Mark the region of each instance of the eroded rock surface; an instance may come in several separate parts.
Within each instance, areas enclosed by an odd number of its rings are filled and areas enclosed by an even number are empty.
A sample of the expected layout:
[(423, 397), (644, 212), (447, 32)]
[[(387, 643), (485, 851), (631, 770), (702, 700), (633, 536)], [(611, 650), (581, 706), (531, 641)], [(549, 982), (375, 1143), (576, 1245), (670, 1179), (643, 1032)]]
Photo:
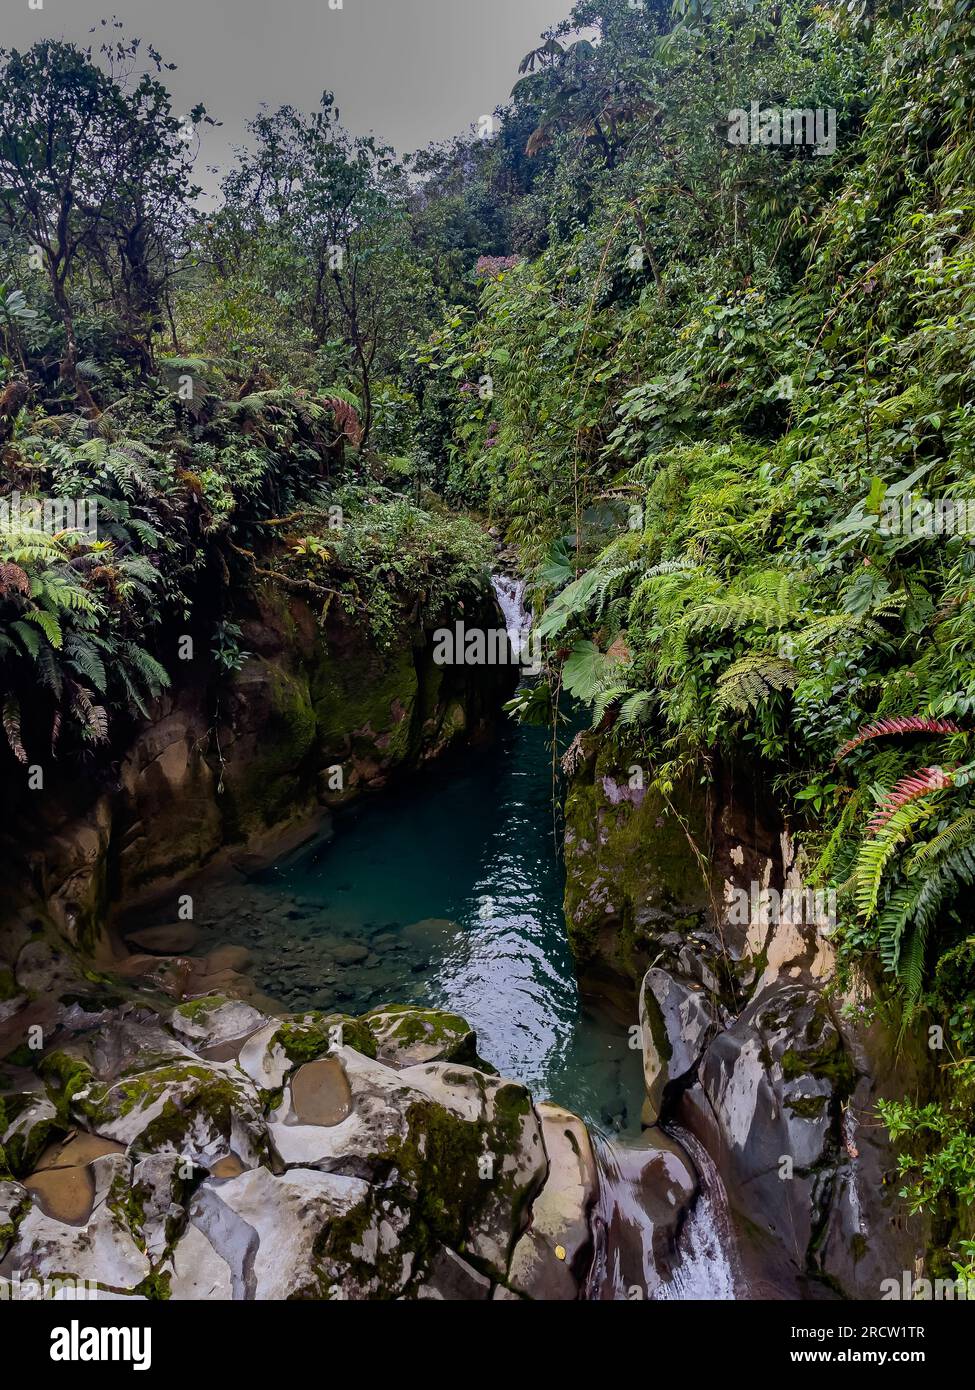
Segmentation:
[(112, 1296), (250, 1299), (487, 1299), (495, 1297), (575, 1298), (589, 1269), (589, 1215), (598, 1187), (594, 1160), (583, 1122), (554, 1106), (534, 1106), (525, 1087), (456, 1060), (458, 1052), (476, 1057), (474, 1034), (463, 1020), (425, 1010), (387, 1009), (359, 1019), (335, 1015), (267, 1016), (238, 1000), (211, 997), (180, 1006), (165, 1017), (135, 1004), (80, 1015), (86, 1026), (62, 1030), (40, 1060), (37, 1091), (2, 1095), (4, 1146), (0, 1151), (0, 1279), (83, 1278)]

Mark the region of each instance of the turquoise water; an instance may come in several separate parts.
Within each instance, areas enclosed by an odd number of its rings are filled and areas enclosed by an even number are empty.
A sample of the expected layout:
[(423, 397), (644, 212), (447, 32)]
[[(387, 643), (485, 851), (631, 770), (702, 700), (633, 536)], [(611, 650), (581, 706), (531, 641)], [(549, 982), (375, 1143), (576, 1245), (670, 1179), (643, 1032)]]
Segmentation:
[(292, 1008), (323, 1007), (358, 1013), (383, 1003), (414, 1003), (457, 1011), (477, 1029), (479, 1053), (505, 1075), (526, 1083), (538, 1099), (554, 1099), (606, 1132), (638, 1133), (642, 1086), (640, 1052), (629, 1047), (628, 1019), (614, 1019), (595, 1001), (581, 997), (566, 939), (562, 907), (563, 877), (553, 834), (552, 761), (545, 730), (508, 726), (493, 747), (413, 780), (406, 789), (384, 793), (340, 815), (332, 838), (309, 847), (287, 864), (268, 871), (248, 887), (261, 903), (256, 912), (262, 926), (249, 932), (257, 984)]

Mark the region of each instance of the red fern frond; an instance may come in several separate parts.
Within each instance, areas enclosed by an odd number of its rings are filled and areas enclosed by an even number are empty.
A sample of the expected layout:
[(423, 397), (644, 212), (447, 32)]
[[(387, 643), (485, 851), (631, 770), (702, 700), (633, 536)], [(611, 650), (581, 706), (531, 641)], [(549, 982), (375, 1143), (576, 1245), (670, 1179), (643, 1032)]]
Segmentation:
[(24, 570), (12, 562), (1, 562), (0, 567), (0, 597), (6, 597), (12, 594), (29, 595), (30, 591), (30, 581)]
[(336, 425), (342, 435), (354, 446), (358, 446), (361, 442), (363, 434), (362, 425), (357, 410), (349, 402), (337, 397), (325, 397), (324, 402), (333, 412)]
[(918, 733), (937, 735), (965, 732), (951, 719), (936, 719), (917, 716), (909, 716), (881, 720), (860, 728), (855, 736), (842, 746), (835, 756), (834, 765), (844, 759), (851, 751), (870, 740), (891, 735), (900, 735)]
[(897, 811), (914, 800), (933, 791), (942, 790), (953, 784), (953, 774), (938, 767), (928, 767), (901, 779), (897, 783), (885, 796), (877, 808), (867, 828), (867, 836), (875, 836)]

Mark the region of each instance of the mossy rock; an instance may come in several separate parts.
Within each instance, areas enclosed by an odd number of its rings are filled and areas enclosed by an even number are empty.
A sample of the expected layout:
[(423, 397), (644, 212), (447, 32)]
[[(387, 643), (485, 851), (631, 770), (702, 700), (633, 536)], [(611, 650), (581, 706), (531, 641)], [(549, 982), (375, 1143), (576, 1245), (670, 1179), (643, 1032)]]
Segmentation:
[(317, 722), (323, 763), (332, 758), (341, 763), (345, 758), (366, 759), (393, 766), (406, 761), (412, 751), (414, 710), (419, 690), (413, 647), (405, 644), (385, 656), (362, 644), (329, 654), (312, 674), (311, 697)]
[[(647, 965), (654, 936), (685, 922), (696, 923), (709, 905), (709, 891), (683, 824), (659, 794), (630, 787), (627, 768), (635, 762), (601, 749), (596, 758), (587, 762), (569, 784), (565, 808), (565, 912), (570, 945), (578, 963), (586, 964), (601, 957), (616, 971), (639, 981)], [(704, 842), (704, 802), (695, 789), (679, 789), (672, 798), (677, 812), (688, 822), (696, 839)]]
[(390, 1006), (372, 1009), (361, 1019), (377, 1040), (379, 1059), (389, 1065), (404, 1067), (440, 1060), (457, 1062), (484, 1069), (484, 1065), (476, 1053), (476, 1033), (462, 1017), (446, 1012), (401, 1006)]
[(245, 727), (235, 743), (227, 750), (227, 762), (222, 770), (224, 789), (221, 807), (230, 836), (242, 839), (247, 833), (293, 818), (297, 807), (303, 810), (310, 799), (313, 774), (311, 754), (314, 747), (318, 725), (307, 678), (286, 669), (283, 665), (254, 657), (235, 682), (234, 693)]
[(371, 1059), (377, 1056), (377, 1042), (367, 1023), (348, 1015), (336, 1014), (323, 1014), (313, 1011), (284, 1020), (269, 1045), (276, 1042), (282, 1047), (289, 1060), (296, 1066), (327, 1056), (338, 1045), (351, 1047)]
[(72, 1109), (93, 1131), (130, 1146), (136, 1154), (179, 1153), (207, 1163), (232, 1151), (250, 1162), (268, 1161), (270, 1149), (262, 1104), (256, 1089), (244, 1075), (232, 1067), (200, 1062), (176, 1061), (128, 1075), (111, 1082), (94, 1082), (74, 1097)]

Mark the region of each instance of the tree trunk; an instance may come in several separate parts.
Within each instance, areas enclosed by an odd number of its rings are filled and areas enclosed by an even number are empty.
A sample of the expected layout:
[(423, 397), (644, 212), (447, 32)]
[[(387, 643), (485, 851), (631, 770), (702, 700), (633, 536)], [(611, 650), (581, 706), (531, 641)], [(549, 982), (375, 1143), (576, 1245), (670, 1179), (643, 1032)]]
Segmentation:
[(83, 406), (87, 409), (98, 412), (97, 405), (77, 371), (78, 352), (74, 329), (73, 317), (63, 283), (56, 275), (51, 275), (52, 293), (62, 321), (66, 337), (65, 351), (60, 364), (60, 377), (72, 386)]

